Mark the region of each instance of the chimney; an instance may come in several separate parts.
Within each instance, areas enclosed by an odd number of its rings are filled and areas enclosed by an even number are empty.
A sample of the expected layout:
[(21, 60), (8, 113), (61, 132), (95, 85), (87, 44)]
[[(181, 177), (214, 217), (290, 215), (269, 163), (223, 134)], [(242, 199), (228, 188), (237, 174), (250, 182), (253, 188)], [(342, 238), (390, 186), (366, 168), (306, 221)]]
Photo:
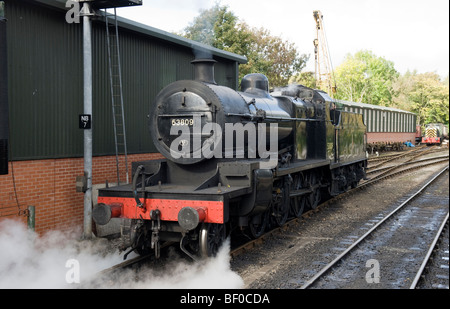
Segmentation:
[(194, 66), (195, 80), (213, 84), (217, 84), (214, 79), (214, 64), (218, 61), (216, 61), (212, 59), (200, 58), (202, 59), (196, 59), (191, 62)]

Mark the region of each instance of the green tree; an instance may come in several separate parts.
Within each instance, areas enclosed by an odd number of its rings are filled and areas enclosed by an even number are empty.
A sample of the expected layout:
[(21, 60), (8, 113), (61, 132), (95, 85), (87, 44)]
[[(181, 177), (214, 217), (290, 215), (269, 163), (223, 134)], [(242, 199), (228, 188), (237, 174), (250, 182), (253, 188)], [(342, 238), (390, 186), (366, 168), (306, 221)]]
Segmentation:
[(200, 13), (189, 26), (184, 29), (183, 36), (190, 39), (224, 50), (246, 56), (249, 62), (240, 66), (240, 78), (249, 73), (260, 73), (264, 74), (268, 77), (270, 84), (274, 87), (284, 85), (288, 83), (290, 77), (304, 68), (308, 59), (307, 55), (300, 55), (293, 44), (283, 40), (279, 37), (271, 35), (269, 31), (263, 28), (258, 29), (249, 27), (246, 23), (240, 22), (237, 16), (233, 12), (229, 11), (228, 6), (221, 6), (217, 4), (209, 10), (201, 10)]
[(289, 84), (300, 84), (310, 88), (315, 89), (317, 88), (317, 83), (316, 81), (314, 72), (309, 71), (307, 72), (302, 72), (291, 77), (289, 81)]
[(394, 84), (395, 96), (393, 102), (396, 107), (414, 112), (418, 115), (418, 123), (422, 124), (433, 123), (449, 123), (449, 92), (448, 79), (442, 82), (436, 73), (429, 73), (417, 74), (417, 72), (407, 72), (406, 74), (398, 78)]
[(370, 51), (360, 51), (353, 55), (349, 54), (341, 65), (336, 68), (335, 75), (337, 86), (336, 98), (356, 102), (360, 102), (377, 105), (389, 106), (392, 102), (392, 95), (393, 93), (392, 84), (400, 74), (395, 70), (393, 62), (387, 60), (382, 57), (378, 57)]

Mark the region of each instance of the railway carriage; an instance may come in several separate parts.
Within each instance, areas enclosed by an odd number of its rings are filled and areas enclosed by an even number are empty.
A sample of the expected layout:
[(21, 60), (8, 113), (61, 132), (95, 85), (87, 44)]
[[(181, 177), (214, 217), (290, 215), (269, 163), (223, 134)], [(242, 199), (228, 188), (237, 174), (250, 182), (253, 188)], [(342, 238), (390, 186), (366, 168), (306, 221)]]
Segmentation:
[(406, 141), (414, 144), (416, 139), (416, 129), (417, 115), (411, 112), (393, 108), (368, 104), (351, 102), (341, 100), (337, 100), (338, 109), (339, 108), (345, 111), (350, 111), (361, 114), (367, 127), (367, 141), (368, 149), (370, 152), (378, 150), (391, 149), (401, 149)]

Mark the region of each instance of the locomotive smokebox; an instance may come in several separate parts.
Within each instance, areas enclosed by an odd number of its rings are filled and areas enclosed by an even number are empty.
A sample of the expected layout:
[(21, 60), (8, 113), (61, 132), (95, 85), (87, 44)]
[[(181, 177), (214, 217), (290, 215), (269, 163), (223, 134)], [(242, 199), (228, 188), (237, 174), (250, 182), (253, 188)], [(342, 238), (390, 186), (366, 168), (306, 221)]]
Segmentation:
[(194, 60), (191, 62), (194, 66), (194, 68), (195, 80), (204, 82), (212, 84), (218, 84), (215, 82), (214, 75), (214, 64), (218, 61), (216, 61), (212, 59), (208, 59), (202, 58), (203, 59), (198, 59)]

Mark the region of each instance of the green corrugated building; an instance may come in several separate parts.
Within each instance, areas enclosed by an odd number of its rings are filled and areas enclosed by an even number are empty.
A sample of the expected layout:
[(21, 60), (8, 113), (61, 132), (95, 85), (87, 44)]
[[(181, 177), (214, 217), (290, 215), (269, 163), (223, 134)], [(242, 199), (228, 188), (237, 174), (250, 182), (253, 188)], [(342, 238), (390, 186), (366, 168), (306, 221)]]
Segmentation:
[[(67, 23), (65, 17), (66, 12), (65, 1), (55, 0), (5, 0), (5, 14), (7, 21), (7, 38), (11, 160), (20, 160), (82, 156), (83, 152), (82, 132), (78, 129), (78, 115), (83, 113), (83, 91), (82, 24)], [(238, 64), (247, 61), (244, 57), (209, 47), (175, 35), (119, 17), (120, 54), (121, 58), (124, 102), (129, 153), (147, 153), (156, 151), (147, 132), (147, 115), (151, 104), (159, 91), (168, 84), (176, 80), (193, 78), (193, 68), (190, 63), (195, 57), (194, 50), (208, 50), (218, 62), (216, 66), (216, 82), (236, 89), (238, 81)], [(103, 16), (94, 17), (92, 34), (93, 54), (93, 112), (94, 156), (115, 154), (111, 106), (105, 24)]]

